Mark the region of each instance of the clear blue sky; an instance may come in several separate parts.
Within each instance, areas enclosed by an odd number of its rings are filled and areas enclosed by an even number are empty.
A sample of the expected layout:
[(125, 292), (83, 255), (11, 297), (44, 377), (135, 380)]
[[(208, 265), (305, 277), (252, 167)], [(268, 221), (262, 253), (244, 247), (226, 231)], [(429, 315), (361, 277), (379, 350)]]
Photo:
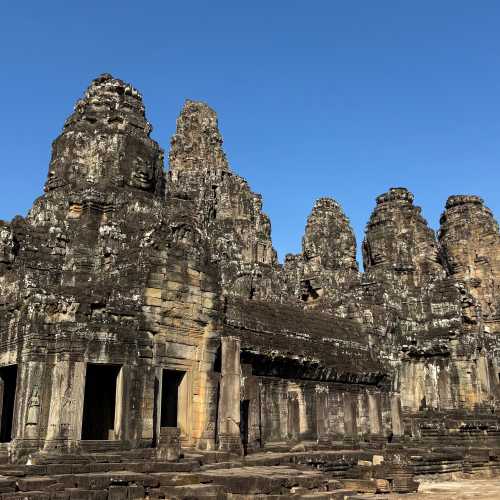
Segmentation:
[(0, 94), (2, 99), (0, 133), (1, 168), (0, 219), (26, 213), (35, 197), (41, 193), (47, 170), (51, 141), (59, 134), (64, 121), (92, 78), (105, 71), (132, 83), (142, 91), (155, 138), (166, 150), (184, 99), (206, 100), (218, 113), (226, 150), (233, 169), (248, 180), (253, 190), (263, 194), (265, 209), (273, 223), (273, 240), (281, 259), (288, 252), (298, 252), (306, 219), (316, 198), (329, 195), (341, 202), (356, 232), (359, 247), (376, 196), (392, 186), (404, 186), (412, 190), (430, 225), (436, 229), (447, 195), (462, 193), (480, 194), (500, 218), (500, 4), (499, 0), (339, 1), (256, 0), (252, 1), (51, 1), (4, 2), (0, 15)]

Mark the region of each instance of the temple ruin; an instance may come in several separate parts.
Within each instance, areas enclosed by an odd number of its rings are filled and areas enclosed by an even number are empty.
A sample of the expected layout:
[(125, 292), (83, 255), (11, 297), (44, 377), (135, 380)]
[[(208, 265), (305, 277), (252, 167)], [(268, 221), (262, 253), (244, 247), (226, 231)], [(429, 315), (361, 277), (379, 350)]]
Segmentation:
[(356, 241), (349, 220), (335, 199), (320, 198), (307, 219), (300, 255), (288, 255), (281, 265), (272, 244), (270, 219), (262, 212), (262, 199), (228, 166), (215, 113), (207, 104), (186, 100), (169, 149), (167, 169), (162, 148), (153, 140), (140, 93), (132, 86), (105, 73), (92, 82), (54, 142), (44, 194), (36, 199), (28, 215), (0, 223), (0, 498), (248, 498), (259, 493), (264, 498), (345, 498), (366, 493), (403, 493), (417, 490), (417, 477), (428, 474), (497, 474), (500, 470), (500, 233), (496, 220), (481, 198), (470, 195), (449, 196), (435, 236), (407, 188), (392, 188), (378, 197), (362, 243), (364, 271), (356, 263)]

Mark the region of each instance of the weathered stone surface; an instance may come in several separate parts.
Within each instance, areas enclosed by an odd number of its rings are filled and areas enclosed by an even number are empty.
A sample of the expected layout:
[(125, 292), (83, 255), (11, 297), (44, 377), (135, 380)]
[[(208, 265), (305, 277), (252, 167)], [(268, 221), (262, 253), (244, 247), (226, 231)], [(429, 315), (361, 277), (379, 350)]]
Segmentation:
[(350, 490), (414, 492), (414, 474), (467, 473), (496, 474), (500, 469), (499, 229), (492, 214), (479, 197), (460, 195), (448, 199), (437, 241), (407, 188), (393, 188), (379, 196), (367, 226), (363, 247), (364, 273), (358, 269), (354, 234), (340, 205), (330, 197), (317, 200), (307, 221), (300, 255), (289, 255), (281, 266), (272, 245), (270, 220), (262, 211), (262, 199), (227, 164), (215, 112), (202, 102), (185, 102), (170, 149), (168, 174), (163, 171), (163, 149), (152, 139), (140, 93), (132, 85), (104, 74), (92, 82), (54, 143), (44, 195), (36, 200), (27, 217), (0, 223), (0, 441), (1, 492), (15, 497), (106, 498), (223, 497), (227, 494), (329, 495), (334, 480), (346, 478)]
[(442, 268), (438, 261), (438, 252), (434, 234), (421, 215), (421, 209), (413, 204), (414, 195), (404, 188), (391, 188), (388, 192), (381, 195), (377, 198), (377, 205), (368, 222), (365, 239), (363, 243), (363, 257), (365, 270), (369, 272), (378, 268), (395, 272), (411, 272), (415, 283), (442, 275)]
[(356, 257), (356, 240), (349, 221), (336, 201), (329, 198), (320, 198), (315, 204), (306, 224), (305, 232), (302, 242), (302, 254), (296, 256), (290, 254), (286, 256), (284, 268), (289, 292), (304, 302), (308, 308), (317, 306), (319, 302), (324, 304), (328, 302), (331, 310), (340, 316), (345, 316), (343, 300), (347, 292), (360, 282), (360, 277)]
[(223, 149), (216, 114), (208, 105), (187, 100), (178, 119), (176, 132), (172, 139), (169, 160), (168, 192), (170, 196), (191, 199), (195, 208), (195, 214), (202, 230), (210, 242), (212, 260), (217, 263), (221, 272), (222, 287), (224, 295), (235, 295), (247, 298), (271, 299), (280, 295), (281, 287), (277, 257), (271, 241), (271, 226), (269, 218), (263, 213), (261, 196), (252, 192), (246, 181), (231, 171)]
[(45, 187), (47, 192), (57, 189), (65, 188), (81, 189), (86, 187), (107, 186), (120, 187), (127, 186), (158, 194), (162, 193), (164, 181), (163, 168), (163, 151), (149, 136), (152, 128), (146, 119), (141, 94), (129, 84), (113, 78), (108, 74), (104, 74), (92, 82), (82, 99), (77, 102), (74, 113), (66, 121), (63, 132), (54, 142), (48, 177)]
[(450, 275), (464, 284), (466, 288), (481, 308), (482, 319), (485, 323), (485, 327), (491, 332), (500, 333), (500, 236), (499, 227), (491, 211), (484, 204), (483, 200), (477, 196), (463, 195), (450, 196), (440, 222), (439, 240), (441, 245), (445, 264)]

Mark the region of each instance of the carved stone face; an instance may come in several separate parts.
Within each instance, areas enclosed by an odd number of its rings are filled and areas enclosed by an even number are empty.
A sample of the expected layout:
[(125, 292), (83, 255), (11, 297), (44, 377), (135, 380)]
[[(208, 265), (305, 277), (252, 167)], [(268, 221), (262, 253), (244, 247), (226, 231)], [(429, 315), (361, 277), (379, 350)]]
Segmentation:
[(143, 157), (138, 156), (132, 160), (132, 171), (130, 176), (129, 185), (133, 187), (147, 191), (151, 190), (153, 186), (153, 180), (154, 174), (153, 169)]
[[(77, 184), (92, 181), (97, 176), (96, 167), (101, 162), (97, 161), (99, 153), (98, 142), (95, 137), (88, 137), (82, 134), (75, 135), (71, 133), (61, 135), (55, 142), (53, 147), (52, 156), (47, 179), (45, 186), (45, 191), (50, 191), (69, 184)], [(100, 149), (109, 150), (110, 148), (102, 147)]]
[(57, 139), (53, 147), (53, 153), (45, 190), (50, 191), (67, 185), (77, 188), (89, 185), (122, 187), (126, 185), (143, 191), (154, 192), (157, 186), (158, 180), (162, 172), (162, 151), (152, 140), (131, 135), (101, 132), (97, 134), (80, 131), (76, 133), (70, 131)]
[(132, 187), (146, 191), (154, 191), (159, 168), (158, 163), (161, 157), (158, 151), (149, 142), (129, 137), (127, 141), (125, 149), (125, 154), (122, 160), (121, 169), (124, 173), (127, 184)]
[(52, 190), (60, 186), (60, 180), (57, 174), (57, 169), (55, 165), (51, 164), (48, 174), (47, 179), (45, 186), (45, 190), (48, 191)]
[(50, 191), (58, 188), (63, 186), (67, 183), (64, 177), (64, 167), (60, 159), (56, 153), (54, 149), (53, 158), (50, 164), (47, 179), (45, 186), (45, 191)]
[(380, 237), (368, 238), (365, 243), (365, 247), (370, 265), (375, 265), (383, 263), (387, 260), (387, 256), (388, 250), (386, 242), (383, 238)]

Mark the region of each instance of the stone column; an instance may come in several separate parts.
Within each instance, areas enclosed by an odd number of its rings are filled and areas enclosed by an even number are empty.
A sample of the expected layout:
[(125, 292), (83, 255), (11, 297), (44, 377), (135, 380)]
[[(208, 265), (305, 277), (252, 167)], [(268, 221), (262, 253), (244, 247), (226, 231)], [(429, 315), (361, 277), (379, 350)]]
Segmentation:
[(42, 404), (46, 391), (44, 375), (45, 374), (43, 361), (25, 359), (18, 365), (17, 373), (15, 405), (13, 414), (12, 431), (12, 442), (11, 449), (12, 455), (18, 457), (24, 454), (39, 448), (40, 442), (43, 438), (44, 428), (43, 415), (41, 414)]
[(374, 393), (368, 393), (368, 406), (369, 422), (370, 434), (375, 435), (382, 435), (382, 425), (381, 404), (380, 400), (381, 400), (380, 394)]
[(357, 439), (357, 427), (357, 406), (358, 399), (357, 394), (353, 394), (346, 392), (343, 394), (344, 410), (344, 440), (353, 439)]
[(66, 360), (59, 360), (52, 366), (52, 390), (50, 402), (48, 421), (46, 439), (44, 448), (48, 450), (69, 451), (77, 447), (81, 437), (85, 380), (85, 363)]
[(449, 370), (447, 365), (442, 365), (439, 370), (437, 386), (438, 387), (439, 405), (439, 409), (442, 410), (453, 409), (453, 401), (451, 393), (450, 382), (450, 375)]
[(200, 377), (202, 381), (201, 386), (201, 394), (203, 394), (199, 407), (199, 411), (200, 427), (203, 431), (197, 441), (197, 448), (204, 450), (215, 450), (216, 435), (217, 415), (218, 398), (220, 379), (220, 373), (201, 372)]
[(484, 403), (488, 401), (491, 393), (490, 381), (488, 361), (484, 353), (482, 353), (478, 358), (477, 365), (477, 369), (478, 387), (480, 402)]
[(393, 394), (391, 398), (391, 409), (392, 427), (392, 431), (394, 436), (399, 436), (403, 435), (403, 427), (401, 415), (401, 400), (399, 394)]
[(362, 436), (367, 436), (370, 432), (369, 411), (367, 394), (363, 391), (358, 394), (357, 399), (357, 424), (358, 434)]
[(324, 386), (319, 385), (315, 387), (316, 399), (316, 433), (318, 442), (328, 443), (331, 437), (329, 426), (328, 397), (328, 388)]
[(344, 418), (345, 410), (344, 406), (343, 393), (330, 387), (328, 395), (328, 401), (327, 414), (329, 421), (329, 428), (332, 435), (332, 440), (343, 440), (346, 433), (346, 427)]
[(219, 403), (219, 447), (221, 450), (242, 453), (242, 446), (240, 434), (240, 399), (241, 383), (240, 354), (240, 340), (235, 337), (225, 337), (221, 338), (222, 346), (221, 381)]

